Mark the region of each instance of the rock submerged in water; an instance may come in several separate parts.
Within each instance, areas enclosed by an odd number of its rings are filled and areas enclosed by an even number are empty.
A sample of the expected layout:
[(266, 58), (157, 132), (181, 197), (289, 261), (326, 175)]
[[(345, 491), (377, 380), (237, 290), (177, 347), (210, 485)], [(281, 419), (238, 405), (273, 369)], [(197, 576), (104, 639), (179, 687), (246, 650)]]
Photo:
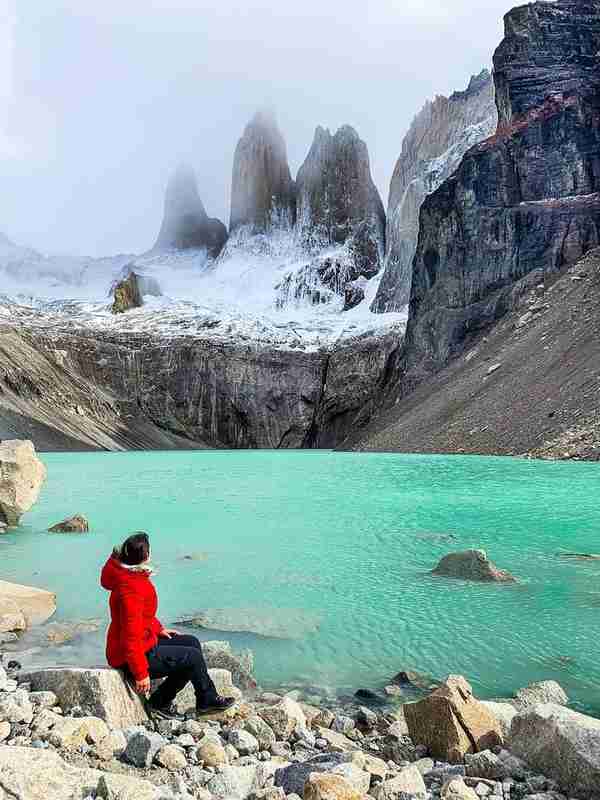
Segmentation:
[(516, 578), (507, 571), (497, 568), (488, 558), (485, 550), (467, 550), (449, 554), (443, 558), (434, 569), (431, 574), (435, 576), (474, 581), (508, 583), (516, 582)]
[(83, 515), (78, 514), (54, 525), (47, 530), (50, 532), (75, 533), (89, 532), (89, 524), (87, 520)]
[(40, 624), (52, 616), (56, 610), (56, 595), (46, 590), (7, 582), (0, 580), (0, 632), (21, 631), (32, 625)]
[(27, 440), (8, 440), (0, 443), (0, 523), (9, 527), (18, 526), (21, 516), (32, 507), (37, 500), (43, 483), (46, 477), (46, 468), (36, 455), (33, 443)]

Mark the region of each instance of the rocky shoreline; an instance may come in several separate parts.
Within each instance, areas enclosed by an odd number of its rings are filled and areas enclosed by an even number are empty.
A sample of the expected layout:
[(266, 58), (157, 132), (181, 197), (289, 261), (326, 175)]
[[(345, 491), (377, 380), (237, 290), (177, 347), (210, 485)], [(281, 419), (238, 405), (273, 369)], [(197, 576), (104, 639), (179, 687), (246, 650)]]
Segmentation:
[(285, 694), (255, 690), (253, 679), (225, 642), (205, 646), (212, 676), (221, 692), (239, 700), (226, 714), (195, 718), (191, 686), (183, 690), (176, 700), (177, 720), (151, 720), (140, 700), (129, 690), (118, 671), (107, 669), (45, 669), (23, 672), (15, 660), (0, 666), (0, 799), (5, 800), (96, 800), (234, 800), (434, 800), (478, 800), (567, 800), (600, 798), (600, 722), (565, 708), (566, 694), (551, 680), (521, 690), (514, 700), (498, 702), (477, 701), (465, 679), (456, 675), (415, 703), (382, 707), (357, 697), (354, 714), (303, 703), (295, 692)]

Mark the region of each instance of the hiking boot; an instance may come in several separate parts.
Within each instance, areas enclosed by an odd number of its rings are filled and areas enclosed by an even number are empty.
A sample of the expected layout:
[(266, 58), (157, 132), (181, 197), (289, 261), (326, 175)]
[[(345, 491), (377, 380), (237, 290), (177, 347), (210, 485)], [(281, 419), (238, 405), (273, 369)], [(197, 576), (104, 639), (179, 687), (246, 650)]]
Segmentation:
[(219, 697), (205, 705), (200, 705), (196, 706), (196, 714), (201, 716), (202, 715), (223, 712), (234, 706), (236, 702), (236, 698), (230, 697)]
[(182, 721), (183, 717), (174, 711), (171, 705), (163, 706), (154, 706), (151, 701), (147, 701), (144, 705), (147, 712), (151, 717), (166, 720), (171, 720)]

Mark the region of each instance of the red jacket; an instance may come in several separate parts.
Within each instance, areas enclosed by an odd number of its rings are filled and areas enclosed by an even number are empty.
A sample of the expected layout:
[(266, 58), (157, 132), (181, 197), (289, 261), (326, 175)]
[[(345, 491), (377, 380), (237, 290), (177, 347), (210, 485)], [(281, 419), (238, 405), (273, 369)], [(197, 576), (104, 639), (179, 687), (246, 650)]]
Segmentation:
[(106, 653), (108, 663), (113, 667), (118, 668), (127, 665), (136, 680), (142, 680), (148, 677), (148, 666), (145, 653), (157, 644), (159, 634), (164, 628), (156, 616), (158, 601), (157, 594), (148, 573), (127, 569), (112, 555), (103, 567), (100, 580), (102, 587), (110, 591), (110, 603), (111, 622), (108, 630)]

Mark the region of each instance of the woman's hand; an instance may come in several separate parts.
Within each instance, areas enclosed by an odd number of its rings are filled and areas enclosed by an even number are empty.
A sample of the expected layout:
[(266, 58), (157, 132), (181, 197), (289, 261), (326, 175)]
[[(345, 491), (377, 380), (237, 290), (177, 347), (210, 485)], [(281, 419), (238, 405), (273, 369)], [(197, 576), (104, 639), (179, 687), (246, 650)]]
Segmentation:
[(135, 689), (136, 693), (143, 695), (147, 695), (150, 690), (150, 679), (151, 678), (147, 677), (142, 680), (136, 680), (135, 685)]
[(166, 629), (166, 628), (159, 632), (159, 637), (166, 638), (173, 638), (171, 637), (176, 636), (180, 635), (178, 631), (173, 629)]

